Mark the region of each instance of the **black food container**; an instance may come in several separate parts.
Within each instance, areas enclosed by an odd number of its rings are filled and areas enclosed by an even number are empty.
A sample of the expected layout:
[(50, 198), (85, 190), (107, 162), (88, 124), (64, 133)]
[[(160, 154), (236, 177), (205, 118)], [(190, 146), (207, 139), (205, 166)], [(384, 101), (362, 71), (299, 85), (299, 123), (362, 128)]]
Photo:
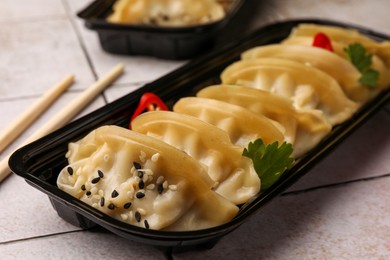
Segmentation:
[(209, 85), (219, 83), (219, 76), (222, 70), (235, 61), (239, 59), (241, 53), (251, 47), (279, 42), (290, 34), (291, 29), (300, 23), (313, 23), (338, 26), (357, 29), (362, 33), (377, 40), (390, 40), (388, 36), (365, 29), (345, 24), (330, 21), (318, 20), (294, 20), (269, 25), (259, 29), (247, 37), (243, 39), (193, 61), (171, 73), (89, 114), (46, 136), (18, 150), (11, 156), (9, 164), (12, 171), (23, 178), (30, 184), (48, 195), (54, 208), (63, 219), (82, 228), (90, 228), (98, 225), (126, 239), (175, 251), (212, 247), (219, 239), (246, 222), (253, 213), (260, 210), (275, 197), (279, 195), (317, 164), (322, 159), (330, 153), (344, 139), (353, 132), (366, 120), (390, 100), (390, 87), (360, 109), (349, 120), (334, 128), (330, 134), (311, 151), (298, 160), (292, 168), (283, 174), (275, 184), (240, 207), (238, 215), (230, 222), (219, 226), (203, 230), (179, 232), (168, 232), (149, 230), (130, 225), (106, 215), (57, 188), (56, 183), (57, 177), (61, 169), (67, 165), (65, 155), (69, 142), (76, 141), (101, 125), (115, 124), (125, 127), (129, 126), (129, 120), (135, 109), (142, 94), (146, 92), (156, 92), (170, 107), (181, 97), (193, 95), (202, 88)]
[(190, 59), (209, 50), (214, 46), (216, 38), (221, 31), (236, 13), (240, 8), (244, 0), (220, 0), (221, 4), (226, 7), (226, 16), (221, 20), (201, 25), (178, 27), (163, 27), (148, 25), (137, 25), (110, 23), (106, 21), (106, 17), (113, 12), (112, 7), (116, 0), (96, 0), (76, 15), (84, 20), (86, 27), (97, 32), (101, 46), (106, 51), (110, 53), (128, 55), (144, 55), (167, 59), (179, 60), (184, 59)]

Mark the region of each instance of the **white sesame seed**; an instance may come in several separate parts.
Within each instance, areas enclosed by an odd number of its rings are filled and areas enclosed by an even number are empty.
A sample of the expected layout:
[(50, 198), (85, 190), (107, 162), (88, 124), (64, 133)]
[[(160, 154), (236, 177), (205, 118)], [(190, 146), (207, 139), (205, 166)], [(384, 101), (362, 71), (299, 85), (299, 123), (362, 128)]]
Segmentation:
[(152, 155), (151, 159), (153, 162), (157, 162), (159, 158), (160, 154), (158, 153), (156, 153)]
[(155, 188), (155, 184), (150, 184), (145, 188), (148, 190), (153, 190)]
[(94, 203), (91, 205), (95, 208), (98, 208), (98, 203)]
[(168, 182), (166, 181), (165, 182), (164, 180), (163, 187), (165, 190), (168, 186)]
[(142, 152), (141, 150), (139, 158), (141, 161), (141, 162), (145, 163), (146, 159), (146, 154), (143, 150)]
[(76, 175), (79, 176), (80, 176), (82, 171), (81, 172), (81, 168), (78, 168), (76, 172)]
[(127, 214), (122, 214), (120, 215), (122, 219), (122, 220), (126, 221), (129, 217)]
[(177, 186), (175, 185), (169, 185), (168, 188), (173, 191), (176, 191), (177, 190)]
[(159, 176), (157, 179), (156, 183), (159, 184), (163, 182), (164, 181), (164, 177), (163, 176)]
[(146, 210), (142, 208), (138, 208), (137, 210), (142, 216), (146, 215)]
[(101, 188), (98, 192), (98, 193), (102, 198), (104, 196), (104, 192)]
[(129, 211), (129, 220), (132, 221), (133, 221), (134, 215), (133, 216), (133, 211)]

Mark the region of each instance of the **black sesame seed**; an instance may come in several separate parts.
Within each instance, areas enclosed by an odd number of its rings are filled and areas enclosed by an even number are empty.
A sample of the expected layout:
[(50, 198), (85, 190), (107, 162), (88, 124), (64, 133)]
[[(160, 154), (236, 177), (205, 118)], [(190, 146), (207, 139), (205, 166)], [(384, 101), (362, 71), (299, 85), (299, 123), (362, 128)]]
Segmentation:
[(142, 192), (137, 192), (136, 195), (137, 198), (140, 199), (144, 197), (146, 195)]
[(124, 209), (127, 209), (131, 207), (132, 203), (131, 202), (127, 202), (129, 203), (124, 204)]
[(160, 183), (159, 185), (158, 183), (157, 190), (160, 195), (163, 191), (164, 189), (164, 188), (162, 183)]
[(115, 209), (115, 205), (112, 203), (111, 202), (108, 206), (108, 209), (112, 210)]
[(149, 229), (149, 224), (147, 220), (144, 220), (144, 224), (146, 229)]
[(141, 165), (139, 163), (135, 162), (133, 162), (133, 166), (136, 167), (134, 168), (138, 170), (141, 169)]
[(141, 221), (141, 214), (137, 211), (136, 210), (135, 215), (136, 221), (139, 222)]
[(92, 179), (91, 183), (94, 184), (98, 183), (100, 181), (100, 177), (95, 177), (97, 178)]
[(101, 207), (103, 207), (105, 203), (105, 198), (103, 197), (101, 197), (100, 204)]
[(144, 173), (140, 171), (138, 171), (138, 177), (142, 179), (144, 175)]
[(71, 167), (67, 167), (67, 172), (68, 170), (69, 175), (73, 175), (73, 168)]
[(114, 189), (111, 195), (112, 198), (114, 198), (118, 196), (120, 194), (115, 190)]
[(103, 172), (100, 170), (98, 170), (98, 174), (100, 178), (103, 178), (104, 176)]
[(85, 191), (86, 190), (86, 186), (84, 184), (81, 186), (81, 190)]
[(145, 182), (144, 184), (143, 180), (140, 180), (139, 184), (138, 185), (140, 189), (143, 189), (145, 186)]
[(92, 195), (91, 194), (91, 191), (87, 191), (86, 194), (88, 196)]

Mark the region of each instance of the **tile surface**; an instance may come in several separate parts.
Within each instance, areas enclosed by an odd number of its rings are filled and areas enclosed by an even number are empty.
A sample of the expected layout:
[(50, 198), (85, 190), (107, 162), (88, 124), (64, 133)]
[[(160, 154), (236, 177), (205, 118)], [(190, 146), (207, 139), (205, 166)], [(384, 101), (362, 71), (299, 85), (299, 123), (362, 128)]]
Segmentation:
[[(238, 229), (222, 239), (215, 247), (209, 250), (173, 254), (167, 256), (176, 259), (235, 259), (239, 258), (260, 259), (390, 259), (390, 203), (388, 199), (390, 187), (390, 167), (388, 161), (390, 157), (390, 102), (344, 142), (330, 155), (279, 197), (260, 210)], [(86, 28), (76, 14), (92, 0), (2, 0), (0, 14), (0, 131), (51, 87), (69, 73), (74, 73), (77, 82), (22, 135), (0, 155), (0, 159), (4, 158), (15, 149), (30, 135), (52, 118), (87, 87), (118, 63), (124, 63), (126, 67), (124, 74), (80, 113), (80, 117), (130, 92), (186, 63), (188, 61), (168, 61), (150, 57), (114, 55), (104, 52), (100, 46), (96, 33)], [(5, 210), (0, 210), (0, 259), (167, 259), (162, 252), (149, 246), (136, 244), (99, 228), (83, 231), (60, 218), (52, 207), (46, 195), (29, 185), (20, 176), (10, 175), (0, 186), (0, 208)], [(246, 0), (241, 12), (236, 15), (219, 37), (217, 47), (232, 42), (260, 27), (271, 22), (300, 18), (312, 18), (329, 19), (358, 25), (389, 34), (390, 17), (388, 13), (390, 2), (386, 0), (333, 0), (317, 2), (308, 0), (286, 1), (279, 0), (269, 1)]]

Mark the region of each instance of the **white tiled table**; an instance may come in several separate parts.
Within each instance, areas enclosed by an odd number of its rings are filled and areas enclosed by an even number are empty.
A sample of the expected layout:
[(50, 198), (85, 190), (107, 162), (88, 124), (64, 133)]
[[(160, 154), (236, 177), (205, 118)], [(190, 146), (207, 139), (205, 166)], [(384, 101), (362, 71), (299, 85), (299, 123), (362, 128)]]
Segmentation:
[[(245, 224), (224, 238), (212, 250), (174, 254), (172, 259), (235, 259), (240, 258), (263, 259), (390, 259), (390, 103), (340, 146), (337, 150), (281, 196), (255, 215)], [(102, 52), (95, 33), (86, 29), (74, 14), (87, 4), (89, 0), (1, 0), (0, 8), (0, 129), (28, 107), (55, 83), (69, 73), (75, 73), (77, 83), (24, 134), (4, 152), (0, 154), (0, 160), (16, 148), (18, 144), (52, 116), (81, 91), (116, 64), (122, 61), (126, 66), (126, 73), (81, 113), (83, 115), (175, 69), (184, 63), (145, 57), (125, 57)], [(44, 194), (31, 187), (16, 175), (12, 175), (0, 184), (0, 259), (164, 259), (166, 255), (154, 248), (132, 243), (108, 232), (80, 230), (59, 218)], [(389, 0), (321, 1), (304, 0), (288, 1), (279, 0), (269, 1), (247, 0), (248, 4), (237, 18), (242, 20), (239, 26), (233, 26), (231, 35), (226, 36), (226, 41), (233, 39), (235, 32), (243, 31), (248, 32), (262, 25), (275, 21), (293, 18), (324, 18), (365, 26), (390, 35)]]

